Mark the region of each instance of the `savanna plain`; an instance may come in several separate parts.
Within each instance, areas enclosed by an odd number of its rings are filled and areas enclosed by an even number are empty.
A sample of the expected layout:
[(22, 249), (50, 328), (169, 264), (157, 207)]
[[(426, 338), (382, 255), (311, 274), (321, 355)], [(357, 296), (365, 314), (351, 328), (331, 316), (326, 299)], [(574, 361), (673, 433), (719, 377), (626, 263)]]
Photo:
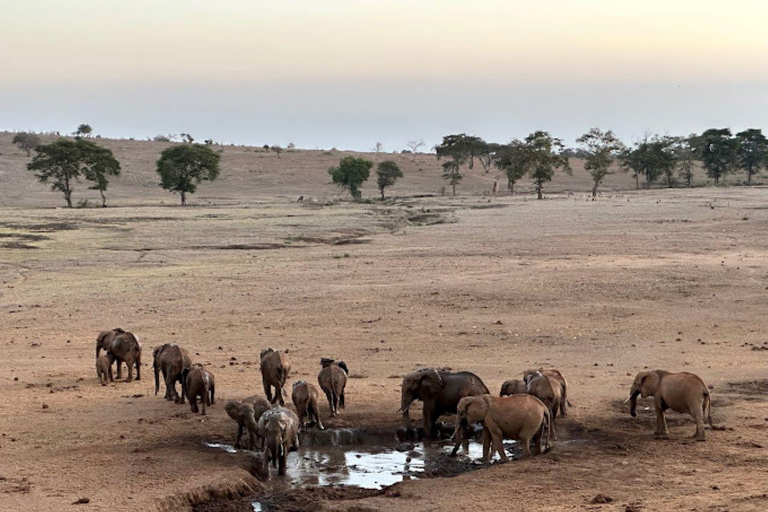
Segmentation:
[[(289, 382), (316, 379), (321, 356), (343, 358), (350, 368), (346, 410), (330, 419), (325, 401), (320, 406), (327, 428), (400, 428), (400, 378), (420, 366), (475, 371), (495, 394), (505, 379), (518, 378), (527, 368), (558, 367), (569, 379), (570, 416), (557, 420), (560, 437), (547, 454), (452, 476), (405, 481), (378, 492), (300, 489), (280, 510), (401, 511), (764, 511), (768, 508), (768, 337), (768, 190), (762, 187), (708, 187), (635, 191), (633, 178), (621, 173), (609, 176), (597, 201), (588, 200), (592, 181), (576, 160), (573, 176), (556, 176), (539, 202), (523, 182), (514, 196), (487, 197), (495, 174), (470, 170), (456, 197), (442, 196), (439, 164), (432, 155), (366, 155), (373, 159), (394, 158), (406, 175), (389, 191), (390, 200), (367, 203), (342, 202), (326, 171), (344, 152), (296, 151), (278, 155), (254, 148), (223, 146), (220, 180), (202, 185), (187, 207), (158, 187), (153, 165), (165, 143), (101, 140), (123, 164), (123, 175), (109, 186), (109, 208), (60, 209), (62, 198), (34, 180), (25, 153), (12, 145), (10, 133), (0, 135), (0, 511), (72, 511), (187, 510), (232, 496), (225, 510), (249, 510), (248, 494), (267, 493), (271, 484), (259, 482), (250, 474), (247, 454), (210, 450), (203, 442), (232, 443), (236, 427), (223, 411), (224, 401), (262, 392), (257, 360), (263, 348), (288, 349), (293, 367)], [(694, 442), (691, 417), (669, 413), (670, 439), (653, 439), (655, 417), (650, 399), (640, 401), (639, 419), (630, 418), (625, 401), (635, 372), (655, 368), (698, 373), (711, 388), (715, 430), (707, 430), (707, 442)], [(182, 344), (216, 375), (217, 402), (204, 417), (154, 394), (150, 350), (165, 342)], [(141, 380), (99, 386), (92, 357), (98, 332), (118, 326), (140, 335), (144, 350)], [(98, 194), (80, 184), (74, 194), (99, 205)], [(377, 197), (372, 179), (363, 190), (364, 197)]]

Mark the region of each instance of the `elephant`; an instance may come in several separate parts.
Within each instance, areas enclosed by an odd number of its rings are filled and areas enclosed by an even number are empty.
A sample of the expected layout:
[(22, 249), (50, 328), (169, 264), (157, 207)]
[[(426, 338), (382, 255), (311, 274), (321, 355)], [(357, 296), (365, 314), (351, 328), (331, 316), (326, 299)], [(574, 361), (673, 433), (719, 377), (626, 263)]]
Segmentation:
[[(175, 344), (165, 344), (155, 348), (153, 352), (153, 365), (155, 381), (155, 396), (158, 393), (160, 384), (159, 375), (162, 371), (164, 381), (166, 386), (165, 399), (174, 401), (183, 404), (185, 401), (185, 387), (182, 381), (182, 371), (186, 368), (191, 367), (192, 363), (191, 359), (187, 350)], [(176, 381), (181, 382), (181, 397), (176, 390)]]
[(711, 428), (714, 427), (711, 416), (711, 398), (709, 389), (700, 377), (692, 373), (686, 372), (674, 373), (662, 370), (653, 370), (639, 372), (635, 378), (630, 391), (630, 396), (624, 403), (631, 402), (630, 413), (633, 417), (637, 418), (637, 398), (640, 394), (643, 398), (653, 395), (657, 420), (656, 425), (655, 435), (664, 438), (669, 436), (664, 412), (668, 409), (691, 415), (696, 424), (696, 430), (693, 437), (698, 441), (705, 441), (704, 423), (705, 419)]
[(560, 371), (555, 369), (540, 369), (538, 370), (528, 370), (523, 373), (523, 380), (527, 383), (533, 373), (537, 371), (543, 375), (553, 378), (558, 381), (561, 387), (561, 401), (559, 410), (561, 416), (567, 416), (567, 406), (569, 406), (567, 391), (567, 381)]
[[(256, 448), (256, 438), (258, 435), (258, 428), (257, 423), (263, 413), (271, 408), (270, 402), (263, 397), (255, 395), (240, 401), (231, 400), (226, 403), (224, 408), (230, 418), (232, 418), (238, 425), (238, 431), (235, 443), (235, 448), (240, 448), (242, 435), (244, 429), (248, 430), (251, 451)], [(263, 441), (260, 446), (263, 448)]]
[(127, 332), (121, 328), (115, 328), (110, 330), (100, 332), (97, 338), (96, 345), (96, 359), (99, 359), (99, 354), (102, 349), (107, 352), (112, 343), (114, 339), (118, 334), (122, 334)]
[(97, 376), (101, 385), (106, 386), (108, 381), (114, 382), (111, 364), (108, 356), (106, 354), (99, 357), (96, 362)]
[(526, 385), (524, 381), (519, 379), (512, 379), (504, 382), (501, 387), (499, 396), (505, 396), (517, 394), (527, 394)]
[(210, 406), (215, 404), (215, 380), (213, 374), (201, 366), (196, 366), (192, 368), (184, 368), (182, 371), (183, 384), (182, 397), (185, 393), (189, 400), (192, 413), (198, 413), (197, 398), (199, 396), (201, 400), (202, 410), (202, 415), (206, 415), (206, 405)]
[(562, 390), (560, 383), (552, 377), (547, 376), (538, 371), (535, 371), (528, 375), (526, 388), (528, 393), (538, 398), (550, 409), (552, 416), (552, 423), (551, 436), (553, 440), (557, 439), (555, 424), (554, 420), (557, 413), (561, 406), (562, 398), (561, 394)]
[(127, 383), (133, 381), (133, 368), (135, 365), (136, 373), (136, 380), (140, 380), (141, 353), (142, 349), (140, 341), (136, 336), (129, 332), (123, 332), (115, 335), (111, 343), (107, 349), (107, 353), (110, 358), (110, 362), (117, 362), (117, 379), (122, 379), (122, 362), (126, 363), (128, 371)]
[(296, 381), (292, 387), (292, 401), (298, 411), (299, 425), (300, 430), (306, 427), (305, 419), (308, 415), (313, 424), (317, 425), (319, 430), (325, 430), (320, 418), (319, 413), (318, 401), (319, 393), (318, 389), (313, 385), (304, 381)]
[(258, 421), (258, 434), (265, 439), (265, 448), (264, 457), (267, 464), (271, 461), (273, 467), (278, 467), (278, 475), (285, 475), (287, 453), (299, 447), (298, 431), (299, 427), (299, 419), (293, 411), (282, 406), (275, 406), (264, 413)]
[(481, 421), (483, 428), (483, 461), (488, 463), (494, 451), (498, 452), (502, 462), (509, 462), (502, 443), (503, 438), (518, 440), (522, 448), (524, 457), (531, 456), (530, 444), (533, 439), (536, 454), (542, 454), (549, 446), (549, 434), (553, 421), (550, 409), (537, 398), (531, 395), (514, 395), (503, 397), (489, 395), (463, 397), (459, 402), (457, 408), (458, 419), (454, 435), (456, 443), (451, 455), (455, 455), (463, 441), (466, 451), (468, 443), (464, 442), (463, 435), (470, 425)]
[(442, 415), (448, 413), (455, 413), (458, 402), (464, 397), (489, 394), (489, 391), (480, 378), (470, 372), (456, 372), (427, 368), (423, 368), (410, 373), (403, 378), (401, 390), (401, 408), (406, 428), (412, 430), (412, 426), (409, 411), (414, 400), (423, 400), (423, 421), (424, 434), (427, 438), (431, 438), (438, 418)]
[[(273, 404), (278, 403), (282, 406), (285, 405), (283, 389), (291, 368), (291, 364), (287, 354), (268, 348), (261, 352), (260, 359), (260, 366), (264, 390), (268, 400)], [(272, 390), (273, 386), (275, 390), (275, 394), (273, 399)]]
[(333, 417), (339, 414), (338, 407), (345, 408), (345, 388), (347, 381), (347, 377), (349, 370), (345, 362), (326, 358), (321, 358), (321, 364), (322, 368), (318, 375), (318, 382), (327, 397), (331, 414), (329, 415)]

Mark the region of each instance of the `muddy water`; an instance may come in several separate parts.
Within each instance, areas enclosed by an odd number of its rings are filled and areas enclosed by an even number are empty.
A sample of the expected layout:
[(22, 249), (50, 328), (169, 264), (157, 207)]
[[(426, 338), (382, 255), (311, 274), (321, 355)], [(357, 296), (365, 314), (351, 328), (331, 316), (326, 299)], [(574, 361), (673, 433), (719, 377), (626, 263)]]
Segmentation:
[[(475, 441), (471, 442), (469, 452), (460, 451), (458, 457), (449, 457), (453, 446), (449, 441), (419, 442), (401, 442), (402, 437), (393, 432), (374, 432), (351, 429), (321, 431), (311, 430), (301, 434), (300, 449), (288, 455), (286, 476), (276, 476), (274, 469), (271, 482), (275, 489), (288, 490), (295, 488), (339, 486), (367, 489), (380, 489), (405, 480), (429, 477), (453, 476), (481, 467), (482, 445)], [(512, 459), (518, 456), (517, 443), (508, 440), (504, 445), (508, 454)], [(219, 443), (205, 443), (208, 447), (234, 453), (238, 452), (230, 445)], [(253, 511), (270, 511), (267, 504), (256, 499), (253, 503)]]

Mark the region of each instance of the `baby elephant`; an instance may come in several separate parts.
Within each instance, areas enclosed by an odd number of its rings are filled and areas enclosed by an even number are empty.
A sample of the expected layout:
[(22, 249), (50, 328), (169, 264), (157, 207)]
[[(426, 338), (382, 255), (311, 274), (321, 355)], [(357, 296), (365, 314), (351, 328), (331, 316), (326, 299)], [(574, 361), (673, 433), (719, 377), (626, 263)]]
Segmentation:
[(106, 387), (107, 381), (114, 382), (110, 360), (106, 354), (99, 357), (96, 362), (97, 376), (101, 385)]
[[(252, 450), (256, 450), (256, 438), (258, 435), (258, 430), (257, 423), (263, 413), (271, 408), (270, 402), (261, 396), (255, 395), (245, 399), (240, 402), (233, 400), (226, 403), (224, 408), (230, 418), (234, 420), (238, 425), (238, 430), (234, 448), (240, 448), (242, 435), (243, 431), (247, 429), (250, 443), (248, 447)], [(263, 449), (263, 439), (261, 444)]]
[(557, 439), (554, 421), (558, 409), (562, 410), (561, 407), (562, 399), (560, 383), (555, 379), (543, 374), (538, 371), (536, 371), (527, 376), (527, 389), (528, 393), (540, 399), (550, 410), (552, 417), (552, 425), (551, 436), (553, 440)]
[(327, 358), (322, 358), (321, 361), (322, 370), (318, 373), (318, 381), (328, 400), (331, 413), (331, 417), (338, 415), (338, 407), (345, 408), (345, 388), (349, 371), (347, 365), (342, 361), (338, 361)]
[(265, 441), (265, 460), (267, 464), (271, 461), (273, 467), (278, 467), (278, 475), (285, 475), (287, 453), (300, 447), (298, 434), (299, 420), (294, 412), (282, 406), (276, 406), (264, 413), (258, 421), (258, 433)]
[(304, 381), (296, 381), (292, 387), (292, 401), (296, 408), (298, 413), (299, 423), (299, 428), (304, 428), (309, 425), (305, 423), (305, 419), (308, 415), (312, 424), (316, 424), (319, 430), (325, 430), (320, 418), (318, 403), (319, 391), (315, 386)]
[(665, 418), (665, 411), (669, 409), (691, 415), (696, 423), (696, 431), (693, 437), (699, 441), (705, 441), (704, 420), (713, 428), (711, 416), (711, 402), (710, 391), (701, 378), (694, 374), (686, 372), (674, 373), (661, 370), (639, 372), (636, 376), (630, 391), (630, 396), (624, 403), (631, 402), (630, 412), (633, 417), (637, 417), (636, 407), (638, 394), (644, 397), (653, 396), (657, 418), (655, 435), (668, 438), (669, 434)]
[(502, 384), (499, 396), (506, 396), (518, 394), (527, 394), (526, 385), (524, 381), (519, 379), (512, 379), (506, 381)]
[(206, 405), (210, 406), (215, 403), (214, 394), (215, 396), (215, 382), (213, 374), (204, 368), (199, 366), (191, 368), (185, 368), (182, 372), (183, 383), (185, 388), (182, 392), (189, 398), (192, 413), (198, 413), (197, 398), (200, 397), (202, 408), (202, 415), (206, 415)]
[(541, 454), (549, 445), (549, 434), (552, 423), (552, 417), (549, 408), (533, 395), (515, 395), (503, 397), (495, 397), (491, 395), (466, 396), (458, 402), (456, 430), (454, 434), (456, 443), (451, 455), (455, 455), (463, 441), (466, 451), (468, 443), (463, 440), (464, 431), (474, 423), (481, 422), (483, 426), (483, 461), (489, 463), (494, 451), (498, 452), (502, 462), (509, 462), (502, 443), (503, 438), (518, 440), (523, 450), (523, 456), (531, 456), (530, 444), (533, 439), (536, 453)]
[(560, 384), (561, 390), (560, 415), (565, 417), (567, 414), (567, 406), (570, 405), (567, 396), (567, 381), (560, 371), (553, 369), (541, 369), (537, 370), (528, 370), (523, 373), (524, 381), (527, 383), (534, 373), (538, 372), (545, 376), (553, 378)]

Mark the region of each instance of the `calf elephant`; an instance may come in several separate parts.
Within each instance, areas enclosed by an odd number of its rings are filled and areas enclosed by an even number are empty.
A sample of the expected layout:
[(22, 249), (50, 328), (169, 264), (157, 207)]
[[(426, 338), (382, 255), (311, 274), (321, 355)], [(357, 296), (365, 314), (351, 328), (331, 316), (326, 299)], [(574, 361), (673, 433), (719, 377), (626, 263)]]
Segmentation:
[(321, 358), (321, 364), (322, 368), (318, 375), (318, 383), (326, 395), (329, 405), (331, 417), (338, 415), (338, 408), (345, 408), (345, 389), (349, 370), (345, 362), (326, 358)]
[(552, 423), (552, 416), (549, 408), (533, 395), (517, 395), (495, 397), (490, 395), (470, 396), (461, 399), (457, 407), (458, 419), (454, 436), (456, 443), (451, 455), (455, 455), (463, 441), (464, 432), (474, 423), (481, 422), (483, 426), (483, 460), (489, 463), (494, 451), (498, 452), (502, 462), (509, 462), (501, 440), (505, 438), (518, 440), (523, 450), (523, 456), (531, 456), (530, 444), (533, 440), (536, 454), (541, 454), (549, 445), (549, 433)]
[(98, 358), (96, 364), (97, 374), (99, 381), (102, 386), (106, 386), (108, 381), (114, 381), (110, 360), (107, 355), (103, 355)]
[(134, 365), (136, 370), (136, 380), (140, 380), (141, 355), (142, 349), (141, 344), (137, 337), (129, 332), (123, 332), (116, 335), (107, 349), (107, 354), (110, 358), (110, 362), (117, 362), (117, 379), (122, 379), (122, 363), (125, 362), (128, 370), (127, 382), (133, 381), (133, 371)]
[(186, 368), (182, 371), (182, 375), (184, 386), (182, 393), (186, 395), (189, 399), (192, 413), (198, 413), (197, 398), (201, 399), (202, 415), (206, 415), (206, 407), (215, 404), (215, 380), (213, 374), (204, 368), (199, 366), (192, 368)]
[(526, 384), (523, 380), (517, 379), (512, 379), (504, 382), (501, 387), (500, 392), (500, 396), (505, 396), (517, 394), (527, 394)]
[(570, 404), (568, 401), (568, 387), (566, 379), (560, 371), (555, 369), (540, 369), (538, 370), (528, 370), (523, 373), (523, 378), (526, 384), (533, 374), (538, 371), (541, 374), (554, 379), (558, 382), (561, 388), (561, 401), (559, 407), (561, 417), (562, 416), (567, 416), (567, 408)]
[(696, 424), (696, 430), (693, 437), (699, 441), (705, 441), (704, 420), (713, 428), (711, 416), (711, 398), (709, 389), (700, 377), (688, 372), (673, 373), (662, 370), (654, 370), (637, 373), (630, 391), (630, 396), (624, 403), (631, 402), (630, 412), (633, 417), (637, 417), (636, 407), (638, 394), (644, 397), (653, 396), (657, 418), (655, 434), (660, 437), (669, 437), (664, 411), (668, 409), (691, 415)]
[[(237, 422), (238, 426), (238, 431), (235, 443), (235, 448), (240, 448), (242, 435), (244, 430), (248, 430), (249, 439), (250, 443), (249, 448), (254, 451), (257, 447), (256, 438), (262, 439), (258, 434), (258, 422), (263, 413), (270, 409), (271, 405), (268, 400), (258, 395), (254, 395), (241, 401), (230, 401), (225, 404), (225, 410), (230, 418)], [(263, 449), (263, 442), (261, 446)]]
[(263, 413), (258, 423), (258, 431), (265, 441), (265, 459), (267, 463), (271, 461), (273, 467), (278, 467), (278, 475), (285, 475), (287, 452), (299, 448), (299, 439), (298, 435), (299, 419), (293, 411), (281, 406), (277, 406)]
[(443, 370), (425, 368), (407, 374), (403, 379), (401, 389), (401, 408), (406, 428), (410, 430), (412, 426), (409, 411), (414, 400), (421, 400), (423, 404), (423, 421), (424, 434), (427, 438), (431, 438), (438, 418), (442, 415), (448, 413), (455, 413), (458, 402), (465, 397), (489, 394), (489, 391), (480, 378), (470, 372), (451, 372)]
[(306, 427), (305, 418), (308, 416), (313, 423), (317, 426), (320, 431), (325, 429), (320, 419), (318, 403), (319, 391), (315, 386), (304, 381), (296, 381), (292, 387), (292, 401), (298, 412), (299, 424), (300, 429)]
[[(260, 366), (264, 390), (268, 400), (273, 404), (278, 403), (282, 406), (285, 405), (283, 389), (291, 368), (291, 364), (287, 353), (276, 351), (270, 348), (261, 351), (260, 360)], [(274, 398), (272, 392), (273, 387), (275, 391)]]
[[(191, 359), (187, 350), (175, 344), (165, 344), (155, 348), (153, 352), (153, 365), (155, 381), (155, 396), (158, 392), (160, 383), (158, 375), (162, 372), (166, 388), (165, 399), (184, 404), (185, 400), (185, 388), (182, 377), (182, 373), (185, 368), (190, 368), (192, 364)], [(176, 382), (181, 383), (182, 394), (180, 396), (176, 390)]]

